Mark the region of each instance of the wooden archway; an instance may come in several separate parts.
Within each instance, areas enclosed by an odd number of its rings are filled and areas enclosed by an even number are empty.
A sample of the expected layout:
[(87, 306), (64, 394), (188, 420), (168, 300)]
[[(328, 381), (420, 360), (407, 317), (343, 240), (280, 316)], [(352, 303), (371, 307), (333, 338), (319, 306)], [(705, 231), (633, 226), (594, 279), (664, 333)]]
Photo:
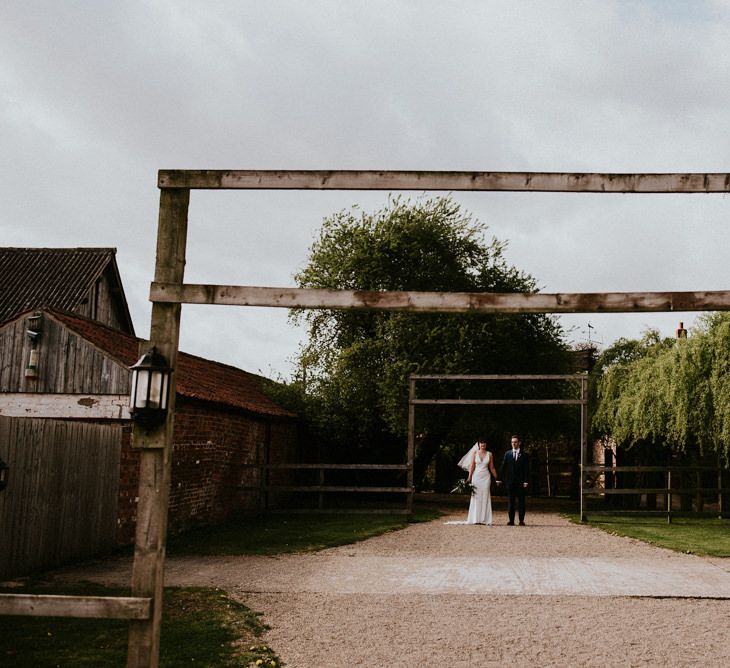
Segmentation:
[[(730, 310), (730, 291), (540, 294), (446, 293), (430, 292), (372, 292), (213, 285), (186, 285), (183, 280), (190, 190), (252, 189), (261, 190), (347, 190), (482, 191), (606, 193), (730, 193), (730, 173), (609, 174), (605, 173), (374, 171), (240, 170), (161, 170), (158, 175), (160, 197), (156, 270), (149, 297), (153, 303), (150, 341), (163, 352), (175, 368), (179, 335), (180, 311), (182, 303), (338, 309), (371, 309), (425, 312), (554, 313), (709, 311)], [(172, 411), (165, 426), (150, 435), (135, 429), (135, 440), (142, 449), (139, 499), (132, 590), (135, 597), (153, 597), (153, 614), (150, 620), (131, 622), (128, 666), (156, 666), (158, 650), (170, 470), (173, 417)]]
[[(490, 405), (494, 406), (503, 405), (574, 405), (580, 407), (579, 441), (580, 445), (580, 520), (584, 520), (583, 470), (586, 463), (588, 432), (588, 388), (589, 378), (587, 373), (575, 374), (412, 374), (409, 379), (408, 446), (408, 485), (411, 489), (408, 508), (412, 508), (414, 490), (413, 485), (413, 466), (415, 454), (415, 410), (417, 405)], [(467, 381), (564, 381), (580, 383), (580, 399), (567, 399), (562, 397), (535, 399), (465, 399), (452, 397), (428, 398), (417, 398), (417, 382), (426, 380)]]
[[(487, 191), (605, 193), (730, 193), (730, 173), (622, 173), (372, 171), (250, 170), (232, 171), (210, 170), (161, 170), (158, 175), (160, 202), (155, 275), (150, 291), (152, 310), (150, 340), (176, 368), (181, 308), (182, 303), (254, 306), (341, 309), (374, 309), (421, 312), (554, 313), (707, 311), (730, 310), (730, 291), (525, 294), (339, 291), (286, 288), (184, 284), (184, 273), (190, 190), (252, 189), (283, 190)], [(139, 497), (131, 598), (94, 602), (96, 615), (131, 619), (127, 665), (134, 668), (158, 666), (158, 660), (174, 411), (170, 411), (166, 424), (148, 434), (135, 427), (134, 442), (141, 449)], [(78, 616), (88, 610), (89, 602), (67, 596), (64, 601), (39, 596), (32, 601), (0, 596), (0, 612), (7, 614), (34, 614), (28, 610), (51, 610), (57, 615)]]

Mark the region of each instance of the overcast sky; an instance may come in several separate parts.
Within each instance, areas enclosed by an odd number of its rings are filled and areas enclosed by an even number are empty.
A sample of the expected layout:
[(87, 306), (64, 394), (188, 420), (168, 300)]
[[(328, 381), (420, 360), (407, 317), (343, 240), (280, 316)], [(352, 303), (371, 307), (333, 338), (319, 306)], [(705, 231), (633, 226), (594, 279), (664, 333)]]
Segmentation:
[[(142, 1), (4, 0), (0, 4), (0, 245), (23, 247), (114, 246), (137, 334), (148, 337), (158, 204), (157, 169), (391, 169), (504, 171), (729, 172), (730, 164), (730, 1), (425, 1)], [(727, 290), (730, 199), (725, 195), (611, 195), (508, 193), (454, 193), (454, 198), (488, 226), (490, 234), (509, 242), (508, 260), (537, 278), (544, 291)], [(291, 286), (324, 216), (356, 203), (372, 211), (387, 202), (387, 192), (192, 192), (185, 282)], [(288, 322), (286, 310), (184, 305), (180, 349), (267, 375), (289, 375), (300, 335)], [(620, 336), (638, 337), (647, 325), (672, 335), (680, 319), (691, 325), (692, 314), (638, 314), (564, 317), (573, 342), (592, 340), (607, 345)]]

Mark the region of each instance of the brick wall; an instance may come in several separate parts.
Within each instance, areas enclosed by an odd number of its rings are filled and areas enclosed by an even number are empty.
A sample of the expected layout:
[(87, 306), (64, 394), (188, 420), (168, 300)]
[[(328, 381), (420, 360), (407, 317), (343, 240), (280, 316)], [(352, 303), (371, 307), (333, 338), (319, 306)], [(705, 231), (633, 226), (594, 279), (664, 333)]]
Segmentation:
[(120, 475), (118, 497), (117, 524), (117, 533), (116, 538), (117, 544), (122, 545), (131, 544), (134, 540), (134, 528), (136, 521), (136, 509), (139, 479), (139, 453), (131, 449), (131, 422), (123, 427), (121, 454), (120, 459)]
[[(192, 526), (218, 523), (237, 511), (255, 511), (258, 507), (258, 495), (250, 489), (258, 486), (258, 470), (249, 467), (262, 459), (267, 438), (271, 438), (270, 461), (294, 461), (296, 442), (296, 427), (293, 421), (267, 423), (263, 418), (213, 407), (207, 404), (178, 398), (176, 409), (169, 517), (168, 522), (169, 532), (174, 534)], [(139, 454), (130, 447), (130, 435), (126, 432), (122, 446), (117, 541), (121, 544), (133, 543), (139, 475)]]

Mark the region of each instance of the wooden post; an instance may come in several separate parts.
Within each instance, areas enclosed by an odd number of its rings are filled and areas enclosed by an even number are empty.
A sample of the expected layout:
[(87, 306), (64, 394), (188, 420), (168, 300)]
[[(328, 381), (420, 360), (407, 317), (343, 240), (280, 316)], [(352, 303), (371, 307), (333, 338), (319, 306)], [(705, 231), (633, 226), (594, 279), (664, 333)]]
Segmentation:
[(271, 470), (270, 466), (271, 462), (271, 422), (267, 422), (267, 426), (265, 434), (264, 460), (265, 466), (263, 470), (264, 476), (264, 482), (263, 486), (264, 494), (264, 511), (268, 513), (270, 505)]
[[(672, 517), (672, 496), (671, 489), (672, 483), (671, 468), (667, 468), (667, 493), (666, 497), (667, 515), (667, 523), (671, 525)], [(671, 467), (671, 458), (669, 463)]]
[(723, 518), (723, 500), (722, 469), (722, 465), (720, 455), (718, 455), (718, 469), (717, 473), (718, 493), (718, 518), (721, 519)]
[(412, 376), (409, 380), (408, 437), (407, 456), (407, 486), (409, 490), (407, 501), (407, 510), (409, 514), (413, 512), (414, 488), (414, 470), (415, 448), (415, 406), (414, 402), (415, 398), (415, 380)]
[[(132, 596), (152, 598), (152, 614), (150, 620), (134, 620), (130, 622), (127, 668), (157, 668), (159, 661), (160, 631), (164, 577), (164, 567), (171, 468), (175, 399), (175, 372), (178, 346), (181, 304), (153, 303), (152, 309), (150, 341), (167, 359), (173, 371), (167, 419), (164, 424), (147, 432), (135, 424), (133, 432), (133, 446), (140, 449), (140, 473), (134, 560), (132, 578)], [(170, 190), (162, 189), (160, 198), (155, 279), (182, 284), (184, 272), (189, 198), (189, 190)]]
[(258, 494), (258, 507), (259, 513), (264, 513), (266, 510), (265, 496), (266, 492), (265, 488), (266, 486), (266, 471), (267, 471), (263, 448), (261, 448), (258, 453), (258, 471), (259, 475)]
[(267, 423), (263, 441), (257, 441), (256, 451), (258, 478), (258, 490), (257, 505), (259, 514), (264, 514), (268, 508), (269, 467), (270, 461), (269, 462), (270, 427), (270, 423)]
[(581, 379), (581, 396), (580, 419), (581, 426), (580, 433), (580, 468), (579, 473), (580, 477), (579, 484), (580, 506), (580, 521), (584, 522), (586, 518), (584, 504), (584, 490), (587, 442), (588, 424), (587, 397), (588, 396), (587, 387), (588, 377), (586, 376)]

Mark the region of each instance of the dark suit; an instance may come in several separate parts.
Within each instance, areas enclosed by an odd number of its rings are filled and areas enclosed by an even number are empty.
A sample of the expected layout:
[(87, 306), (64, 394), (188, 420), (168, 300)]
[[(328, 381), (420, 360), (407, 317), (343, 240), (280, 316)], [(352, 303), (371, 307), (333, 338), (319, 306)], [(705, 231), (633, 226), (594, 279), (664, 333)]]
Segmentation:
[(524, 450), (520, 449), (519, 457), (515, 460), (513, 452), (510, 448), (505, 454), (497, 476), (505, 485), (508, 498), (508, 517), (510, 523), (514, 523), (516, 508), (520, 523), (524, 522), (525, 512), (525, 500), (526, 490), (524, 483), (529, 483), (529, 462)]

